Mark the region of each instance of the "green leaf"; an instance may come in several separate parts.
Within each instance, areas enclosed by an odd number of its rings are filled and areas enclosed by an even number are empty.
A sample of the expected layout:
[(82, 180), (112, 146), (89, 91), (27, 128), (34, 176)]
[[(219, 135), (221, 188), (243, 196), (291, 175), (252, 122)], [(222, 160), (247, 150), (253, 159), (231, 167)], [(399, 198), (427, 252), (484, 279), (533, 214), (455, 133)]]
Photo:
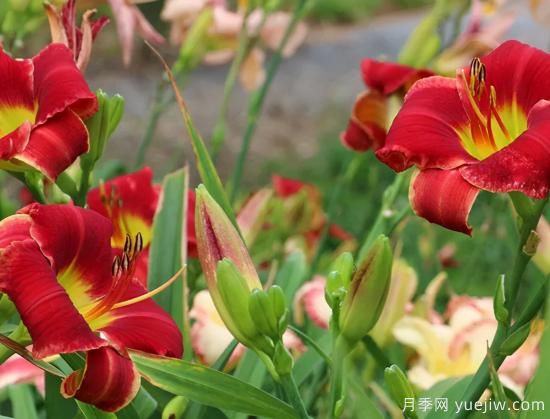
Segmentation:
[(73, 399), (67, 399), (62, 396), (60, 392), (62, 378), (49, 374), (45, 374), (45, 399), (46, 417), (51, 418), (74, 417), (77, 411), (77, 407)]
[[(161, 199), (153, 221), (152, 237), (149, 258), (148, 285), (151, 290), (159, 287), (183, 267), (186, 262), (186, 225), (188, 177), (188, 169), (184, 168), (166, 176), (163, 182)], [(186, 360), (192, 356), (188, 327), (183, 327), (188, 324), (184, 316), (187, 311), (186, 300), (184, 293), (184, 281), (177, 281), (168, 289), (154, 297), (155, 301), (168, 312), (178, 325), (184, 336), (184, 345), (186, 349)], [(185, 271), (182, 276), (186, 277)]]
[[(487, 350), (487, 354), (491, 379), (491, 384), (492, 392), (494, 399), (503, 405), (508, 407), (508, 399), (503, 385), (501, 382), (496, 369), (495, 370), (494, 360), (488, 347)], [(508, 410), (505, 409), (498, 412), (498, 417), (502, 419), (508, 419), (511, 417)]]
[[(254, 351), (248, 350), (241, 359), (234, 374), (235, 377), (256, 387), (261, 387), (266, 377), (267, 369), (262, 361), (258, 357)], [(248, 416), (240, 413), (231, 412), (228, 416), (232, 419), (247, 419)]]
[(38, 419), (38, 415), (36, 409), (31, 385), (25, 384), (21, 384), (19, 385), (13, 385), (8, 387), (9, 396), (12, 404), (13, 414), (15, 418), (34, 419)]
[(138, 393), (131, 403), (123, 409), (117, 412), (116, 415), (119, 419), (148, 419), (154, 413), (157, 408), (158, 404), (156, 400), (142, 387), (138, 390)]
[(544, 319), (545, 329), (541, 338), (539, 364), (534, 377), (531, 382), (527, 387), (525, 401), (529, 402), (531, 406), (542, 406), (542, 410), (536, 409), (534, 407), (529, 410), (522, 410), (518, 417), (521, 419), (541, 419), (549, 417), (545, 412), (544, 407), (550, 406), (550, 393), (548, 390), (548, 378), (550, 375), (550, 330), (548, 326), (550, 323), (550, 292), (547, 292)]
[(82, 414), (86, 419), (117, 419), (117, 414), (105, 412), (98, 409), (91, 405), (76, 400), (76, 403)]
[(162, 62), (173, 89), (177, 102), (190, 138), (196, 161), (197, 168), (202, 182), (212, 196), (222, 208), (235, 227), (239, 229), (234, 212), (223, 186), (214, 164), (201, 136), (193, 122), (184, 100), (179, 90), (172, 71), (163, 58), (155, 49), (150, 46), (152, 50)]
[(173, 394), (183, 396), (203, 404), (215, 407), (243, 412), (253, 415), (277, 418), (278, 419), (293, 418), (297, 417), (291, 407), (269, 394), (249, 384), (229, 375), (216, 371), (201, 365), (181, 360), (148, 355), (131, 350), (130, 355), (136, 366), (143, 377), (154, 385)]
[(423, 394), (419, 397), (429, 398), (433, 400), (437, 398), (448, 399), (448, 411), (438, 410), (433, 409), (426, 412), (418, 412), (419, 419), (445, 419), (454, 417), (456, 403), (462, 403), (462, 398), (472, 378), (470, 375), (460, 378), (450, 378), (437, 383)]
[(347, 379), (349, 395), (352, 403), (347, 404), (355, 413), (355, 417), (359, 418), (363, 417), (367, 411), (369, 419), (383, 419), (384, 417), (365, 390), (360, 378), (355, 371), (348, 373)]
[(39, 368), (54, 375), (63, 377), (63, 373), (59, 369), (52, 365), (44, 361), (34, 358), (31, 353), (24, 346), (4, 335), (0, 335), (0, 345), (3, 345), (8, 348)]

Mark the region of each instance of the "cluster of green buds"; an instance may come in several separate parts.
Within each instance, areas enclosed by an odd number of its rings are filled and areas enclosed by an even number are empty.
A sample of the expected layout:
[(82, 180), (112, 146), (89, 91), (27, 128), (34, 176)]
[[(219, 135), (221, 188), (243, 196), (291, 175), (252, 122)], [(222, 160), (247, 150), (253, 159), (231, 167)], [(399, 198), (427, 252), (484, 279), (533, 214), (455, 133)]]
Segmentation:
[(356, 270), (351, 253), (344, 253), (336, 259), (328, 276), (325, 293), (328, 304), (332, 307), (333, 314), (332, 323), (333, 330), (344, 337), (349, 343), (354, 343), (365, 337), (374, 326), (379, 318), (385, 303), (390, 284), (392, 267), (392, 252), (388, 238), (380, 235), (374, 242), (366, 256)]
[(202, 185), (197, 188), (195, 217), (198, 255), (210, 294), (218, 312), (227, 328), (238, 341), (255, 351), (267, 363), (271, 373), (275, 376), (289, 373), (293, 363), (292, 357), (282, 343), (282, 337), (288, 325), (289, 319), (289, 312), (283, 291), (276, 285), (264, 291), (253, 263), (246, 247), (238, 231), (223, 210)]

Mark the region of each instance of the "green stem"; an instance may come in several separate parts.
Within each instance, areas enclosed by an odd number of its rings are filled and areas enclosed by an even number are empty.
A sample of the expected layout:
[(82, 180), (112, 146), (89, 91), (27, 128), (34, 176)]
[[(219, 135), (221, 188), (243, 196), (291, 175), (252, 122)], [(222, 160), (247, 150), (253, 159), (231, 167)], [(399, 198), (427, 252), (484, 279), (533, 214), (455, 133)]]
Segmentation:
[(231, 181), (231, 189), (230, 198), (231, 202), (235, 202), (238, 194), (244, 168), (244, 164), (247, 158), (250, 147), (251, 140), (256, 130), (258, 119), (262, 109), (267, 94), (282, 61), (283, 56), (283, 52), (294, 30), (307, 11), (309, 3), (313, 0), (299, 0), (293, 14), (292, 20), (286, 29), (281, 42), (272, 57), (268, 67), (265, 81), (256, 93), (252, 96), (248, 111), (248, 118), (245, 132)]
[(33, 180), (29, 178), (33, 175), (32, 173), (16, 172), (8, 172), (13, 176), (22, 182), (28, 188), (32, 195), (35, 201), (42, 204), (46, 204), (47, 202), (43, 189), (39, 184), (37, 179)]
[(304, 403), (294, 378), (292, 374), (285, 374), (280, 376), (280, 382), (286, 396), (288, 403), (292, 405), (295, 409), (301, 419), (308, 419), (310, 418), (308, 414)]
[[(519, 241), (516, 251), (516, 255), (509, 283), (505, 290), (506, 297), (505, 304), (512, 319), (522, 278), (525, 270), (533, 254), (524, 251), (532, 233), (536, 228), (548, 198), (534, 203), (516, 194), (511, 194), (511, 198), (520, 216), (519, 225)], [(494, 362), (494, 367), (498, 369), (506, 357), (500, 353), (500, 347), (506, 338), (520, 327), (531, 320), (537, 313), (544, 300), (536, 297), (529, 303), (514, 325), (499, 323), (493, 341), (489, 350)], [(486, 358), (481, 365), (472, 379), (462, 398), (466, 403), (478, 401), (482, 394), (489, 384), (490, 378), (489, 364)], [(466, 412), (462, 411), (455, 416), (460, 419), (466, 417)]]
[(316, 351), (326, 363), (330, 367), (332, 367), (332, 360), (314, 340), (308, 335), (303, 332), (299, 329), (291, 325), (290, 324), (288, 328), (298, 335), (305, 343), (309, 347)]
[(366, 255), (374, 240), (381, 234), (389, 234), (411, 209), (408, 206), (402, 211), (395, 213), (393, 206), (394, 206), (404, 185), (406, 185), (410, 176), (410, 172), (397, 173), (391, 185), (386, 190), (383, 197), (382, 204), (375, 220), (364, 242), (359, 251), (357, 260), (360, 262)]
[(160, 118), (165, 109), (172, 103), (172, 100), (165, 98), (166, 93), (166, 89), (168, 85), (164, 79), (162, 78), (157, 85), (151, 110), (148, 119), (143, 139), (139, 147), (136, 159), (135, 166), (136, 168), (140, 168), (144, 164), (147, 151), (151, 144)]
[[(56, 180), (56, 184), (61, 190), (63, 192), (71, 197), (78, 205), (83, 206), (79, 203), (80, 195), (81, 191), (77, 189), (75, 182), (65, 171), (58, 176)], [(88, 189), (86, 188), (86, 194)], [(84, 173), (81, 174), (84, 176)], [(85, 199), (85, 193), (84, 196)]]
[(371, 355), (372, 357), (381, 368), (385, 368), (391, 366), (393, 362), (391, 362), (383, 351), (374, 340), (371, 336), (367, 335), (362, 339), (367, 350)]
[[(226, 122), (229, 106), (230, 98), (236, 84), (241, 67), (244, 61), (259, 40), (259, 36), (249, 37), (247, 29), (247, 24), (248, 20), (245, 16), (241, 28), (239, 46), (236, 55), (231, 64), (229, 72), (224, 84), (222, 105), (212, 135), (212, 160), (216, 159), (225, 140)], [(267, 12), (263, 14), (262, 19), (257, 29), (258, 34), (262, 29), (269, 15)], [(249, 12), (247, 10), (247, 17)]]
[(346, 360), (351, 348), (350, 348), (349, 344), (342, 336), (338, 335), (335, 339), (333, 345), (333, 351), (332, 356), (333, 360), (333, 364), (331, 380), (331, 405), (330, 418), (339, 418), (343, 410), (344, 396), (344, 386), (345, 366)]

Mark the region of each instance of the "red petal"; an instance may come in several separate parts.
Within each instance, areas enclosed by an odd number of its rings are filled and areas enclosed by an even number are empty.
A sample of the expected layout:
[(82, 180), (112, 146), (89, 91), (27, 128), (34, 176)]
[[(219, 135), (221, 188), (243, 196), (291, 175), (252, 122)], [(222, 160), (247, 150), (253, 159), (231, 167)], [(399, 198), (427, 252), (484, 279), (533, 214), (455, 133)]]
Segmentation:
[(417, 215), (449, 229), (470, 235), (472, 230), (468, 223), (468, 217), (473, 204), (480, 190), (471, 185), (462, 178), (459, 170), (452, 170), (448, 171), (433, 169), (418, 172), (411, 181), (409, 196), (411, 206)]
[(28, 143), (32, 127), (31, 123), (27, 121), (21, 125), (16, 129), (10, 133), (0, 138), (0, 160), (8, 160), (14, 157), (18, 153), (24, 150)]
[(106, 411), (114, 412), (128, 405), (136, 395), (140, 386), (140, 377), (131, 360), (109, 347), (88, 351), (84, 370), (75, 371), (62, 382), (61, 391), (62, 395), (67, 398), (72, 397)]
[(196, 206), (195, 192), (189, 189), (187, 199), (188, 199), (187, 206), (188, 206), (187, 211), (187, 251), (188, 257), (193, 258), (197, 258), (198, 254), (196, 238), (195, 221), (195, 204)]
[[(106, 316), (108, 324), (98, 329), (117, 347), (134, 349), (153, 354), (181, 358), (183, 351), (183, 339), (178, 327), (172, 318), (155, 302), (150, 298), (144, 301), (110, 311)], [(143, 286), (134, 281), (120, 301), (125, 301), (147, 293)]]
[(373, 148), (376, 150), (383, 146), (385, 141), (386, 133), (387, 113), (388, 115), (387, 103), (383, 95), (375, 91), (361, 94), (357, 99), (354, 105), (347, 130), (341, 135), (341, 139), (344, 144), (351, 149), (357, 151), (365, 151)]
[(21, 107), (34, 111), (33, 82), (33, 64), (31, 60), (16, 60), (12, 58), (0, 48), (0, 71), (2, 75), (0, 79), (0, 109), (4, 110), (13, 107)]
[(540, 101), (530, 112), (528, 120), (528, 129), (511, 144), (478, 163), (473, 165), (464, 167), (460, 169), (462, 175), (467, 181), (481, 189), (496, 192), (520, 191), (532, 198), (543, 198), (547, 196), (550, 190), (550, 101)]
[(28, 329), (33, 341), (33, 355), (37, 358), (42, 358), (56, 354), (95, 349), (107, 343), (95, 336), (74, 306), (64, 288), (59, 284), (52, 268), (36, 243), (32, 239), (21, 242), (16, 242), (4, 249), (0, 257), (0, 263), (2, 267), (0, 271), (0, 291), (5, 292), (15, 304), (23, 322)]
[(272, 183), (276, 194), (280, 197), (285, 198), (293, 195), (299, 192), (305, 185), (303, 182), (296, 180), (276, 175), (272, 175)]
[(72, 110), (68, 109), (48, 119), (45, 123), (34, 128), (31, 133), (29, 142), (26, 148), (15, 157), (42, 172), (49, 178), (53, 180), (73, 163), (78, 156), (88, 151), (89, 146), (87, 129), (80, 118)]
[(144, 239), (144, 247), (149, 245), (152, 225), (159, 198), (159, 190), (153, 186), (153, 171), (147, 167), (139, 171), (112, 179), (104, 183), (105, 198), (113, 197), (113, 203), (102, 200), (100, 188), (93, 189), (88, 193), (87, 200), (88, 206), (93, 210), (111, 219), (115, 230), (113, 237), (113, 248), (123, 248), (125, 239), (128, 233), (133, 239), (139, 231)]
[(27, 240), (31, 238), (30, 233), (30, 229), (32, 221), (31, 218), (26, 215), (20, 214), (16, 214), (0, 221), (0, 251), (15, 242)]
[(49, 260), (54, 270), (59, 277), (67, 276), (68, 283), (79, 282), (89, 296), (102, 296), (110, 288), (112, 280), (111, 275), (112, 253), (110, 245), (110, 237), (113, 229), (109, 220), (93, 211), (70, 205), (46, 205), (32, 204), (21, 211), (30, 215), (33, 221), (31, 235), (39, 245), (43, 253)]
[(387, 96), (402, 88), (406, 90), (417, 80), (434, 75), (434, 73), (426, 69), (419, 69), (390, 62), (385, 62), (369, 59), (362, 60), (361, 67), (364, 81), (367, 86), (378, 91)]
[(477, 161), (465, 151), (461, 144), (460, 139), (455, 129), (466, 124), (468, 120), (456, 88), (456, 82), (454, 78), (449, 78), (435, 76), (417, 81), (406, 97), (402, 109), (397, 115), (388, 133), (385, 146), (376, 153), (379, 159), (396, 171), (402, 171), (413, 165), (417, 165), (422, 169), (431, 168), (452, 169), (464, 164)]
[(97, 111), (98, 107), (96, 96), (89, 88), (82, 74), (77, 68), (71, 51), (65, 46), (61, 44), (51, 44), (33, 58), (34, 68), (34, 95), (38, 101), (38, 108), (37, 123), (40, 124), (56, 114), (70, 108), (78, 115), (84, 118), (90, 116)]
[[(486, 65), (486, 86), (494, 85), (496, 92), (497, 108), (516, 101), (527, 116), (532, 107), (540, 100), (550, 98), (550, 55), (543, 51), (517, 41), (511, 40), (504, 43), (480, 60)], [(467, 75), (470, 69), (466, 69)]]

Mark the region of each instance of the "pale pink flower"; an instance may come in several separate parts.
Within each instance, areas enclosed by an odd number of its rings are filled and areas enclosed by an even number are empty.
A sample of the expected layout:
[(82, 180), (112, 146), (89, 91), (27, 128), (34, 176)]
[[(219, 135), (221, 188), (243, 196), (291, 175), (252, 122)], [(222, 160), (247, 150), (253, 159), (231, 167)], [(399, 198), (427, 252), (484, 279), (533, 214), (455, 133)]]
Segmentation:
[(44, 371), (37, 367), (20, 356), (14, 353), (7, 361), (0, 365), (0, 390), (11, 385), (23, 383), (30, 383), (35, 385), (42, 394), (44, 394), (44, 388), (45, 384), (44, 379)]

